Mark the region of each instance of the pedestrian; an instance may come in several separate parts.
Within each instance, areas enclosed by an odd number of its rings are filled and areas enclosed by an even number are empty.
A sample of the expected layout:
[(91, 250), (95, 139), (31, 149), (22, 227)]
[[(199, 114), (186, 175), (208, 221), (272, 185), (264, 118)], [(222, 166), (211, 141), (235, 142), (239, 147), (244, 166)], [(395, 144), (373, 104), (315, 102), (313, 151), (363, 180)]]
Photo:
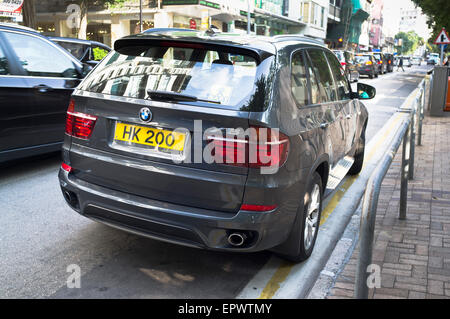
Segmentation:
[(399, 57), (398, 65), (397, 70), (398, 71), (401, 66), (403, 72), (404, 72), (403, 63), (403, 57)]
[(443, 66), (445, 66), (449, 67), (449, 59), (450, 61), (449, 56), (447, 56), (445, 57), (443, 63), (444, 61)]

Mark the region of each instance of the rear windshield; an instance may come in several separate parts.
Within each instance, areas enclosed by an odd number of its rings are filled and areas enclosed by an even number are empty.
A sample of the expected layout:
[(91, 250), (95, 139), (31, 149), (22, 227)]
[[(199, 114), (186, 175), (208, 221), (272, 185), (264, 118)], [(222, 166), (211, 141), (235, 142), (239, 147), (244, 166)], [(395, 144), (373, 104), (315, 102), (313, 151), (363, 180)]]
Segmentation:
[(363, 55), (365, 56), (356, 56), (356, 61), (359, 63), (370, 61), (370, 56)]
[(177, 47), (169, 45), (167, 46), (134, 47), (126, 51), (127, 55), (113, 52), (104, 59), (98, 66), (83, 82), (81, 89), (86, 91), (111, 95), (144, 99), (149, 97), (149, 91), (161, 91), (193, 96), (202, 100), (212, 101), (211, 108), (218, 105), (239, 106), (254, 90), (257, 71), (257, 61), (252, 57), (244, 55), (209, 50), (193, 47)]
[(383, 59), (382, 58), (381, 54), (374, 54), (374, 57), (379, 60)]

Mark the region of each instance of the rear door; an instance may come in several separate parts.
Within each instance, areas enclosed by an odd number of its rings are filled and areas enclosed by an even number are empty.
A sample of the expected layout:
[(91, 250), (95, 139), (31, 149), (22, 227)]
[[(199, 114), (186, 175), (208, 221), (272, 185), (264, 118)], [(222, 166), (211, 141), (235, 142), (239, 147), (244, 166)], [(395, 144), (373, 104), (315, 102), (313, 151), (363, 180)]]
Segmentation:
[(331, 143), (326, 147), (331, 158), (331, 162), (333, 166), (344, 156), (344, 149), (346, 134), (345, 122), (343, 116), (342, 105), (337, 98), (337, 93), (335, 88), (334, 79), (326, 58), (325, 51), (321, 49), (309, 49), (307, 50), (310, 60), (311, 67), (310, 72), (310, 78), (314, 78), (313, 82), (318, 82), (318, 92), (312, 92), (313, 100), (317, 100), (318, 99), (325, 109), (325, 116), (326, 122), (321, 126), (326, 129)]
[[(274, 59), (269, 58), (260, 63), (254, 58), (238, 52), (231, 53), (223, 49), (209, 49), (200, 44), (168, 42), (153, 45), (127, 48), (124, 54), (114, 52), (107, 56), (84, 81), (74, 96), (75, 110), (97, 119), (91, 137), (87, 140), (72, 138), (70, 161), (75, 170), (74, 176), (82, 180), (116, 190), (166, 202), (227, 212), (235, 212), (239, 210), (243, 197), (248, 168), (240, 159), (242, 143), (232, 136), (249, 127), (249, 111), (263, 109), (266, 99), (254, 97), (264, 93), (269, 67)], [(206, 146), (212, 143), (226, 146), (232, 153), (224, 155), (214, 154), (216, 162), (211, 162)], [(183, 100), (183, 96), (197, 97), (199, 101)], [(262, 84), (257, 92), (255, 84), (259, 80)], [(217, 163), (219, 157), (225, 163)]]
[(355, 141), (355, 137), (357, 125), (357, 115), (355, 101), (351, 99), (351, 90), (350, 85), (347, 79), (345, 78), (343, 69), (340, 66), (337, 60), (331, 52), (326, 52), (329, 64), (333, 75), (336, 88), (337, 92), (337, 99), (342, 107), (343, 124), (346, 132), (345, 136), (344, 147), (343, 151), (345, 155), (349, 153)]
[(24, 80), (27, 88), (26, 92), (31, 101), (29, 108), (31, 113), (31, 122), (30, 131), (33, 135), (30, 141), (30, 145), (41, 145), (62, 142), (64, 137), (65, 115), (73, 89), (78, 85), (80, 81), (78, 72), (74, 61), (65, 52), (62, 48), (58, 48), (51, 42), (41, 37), (26, 33), (12, 32), (4, 32), (5, 39), (14, 53), (21, 66)]
[(0, 30), (0, 154), (0, 160), (7, 159), (7, 152), (12, 150), (24, 148), (33, 145), (32, 116), (32, 95), (29, 94), (28, 85), (20, 71), (20, 67), (14, 57), (4, 37), (4, 33)]

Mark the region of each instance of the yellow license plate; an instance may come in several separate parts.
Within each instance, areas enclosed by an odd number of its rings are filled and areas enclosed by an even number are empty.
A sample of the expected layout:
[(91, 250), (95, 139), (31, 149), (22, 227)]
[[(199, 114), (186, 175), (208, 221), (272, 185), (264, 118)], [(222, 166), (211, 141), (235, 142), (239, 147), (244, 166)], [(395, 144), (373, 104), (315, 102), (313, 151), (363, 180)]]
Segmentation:
[(142, 126), (128, 124), (117, 122), (116, 123), (114, 140), (117, 141), (127, 142), (133, 144), (137, 144), (151, 146), (168, 150), (173, 150), (182, 152), (184, 148), (186, 137), (184, 133)]

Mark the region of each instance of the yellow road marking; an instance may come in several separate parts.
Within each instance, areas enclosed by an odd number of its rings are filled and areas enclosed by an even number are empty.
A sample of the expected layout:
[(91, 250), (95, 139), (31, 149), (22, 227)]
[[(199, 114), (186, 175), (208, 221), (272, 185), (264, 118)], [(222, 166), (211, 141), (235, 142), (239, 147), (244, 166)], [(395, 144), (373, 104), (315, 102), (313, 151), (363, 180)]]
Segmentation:
[[(281, 283), (285, 281), (295, 264), (283, 261), (264, 288), (258, 299), (271, 299), (280, 287)], [(333, 196), (325, 208), (322, 213), (320, 224), (321, 225), (325, 222), (337, 206), (340, 200), (357, 178), (359, 175), (349, 177)], [(363, 167), (364, 169), (366, 163), (371, 160), (381, 145), (387, 139), (393, 128), (401, 119), (401, 113), (395, 113), (395, 118), (376, 143), (365, 157)], [(408, 100), (414, 97), (414, 94), (410, 94)], [(405, 104), (409, 106), (409, 101)]]
[(294, 265), (294, 264), (290, 263), (286, 261), (283, 261), (281, 265), (280, 265), (275, 273), (265, 287), (262, 292), (258, 299), (270, 299), (274, 296), (276, 292), (280, 287), (280, 283), (285, 281), (291, 270)]

